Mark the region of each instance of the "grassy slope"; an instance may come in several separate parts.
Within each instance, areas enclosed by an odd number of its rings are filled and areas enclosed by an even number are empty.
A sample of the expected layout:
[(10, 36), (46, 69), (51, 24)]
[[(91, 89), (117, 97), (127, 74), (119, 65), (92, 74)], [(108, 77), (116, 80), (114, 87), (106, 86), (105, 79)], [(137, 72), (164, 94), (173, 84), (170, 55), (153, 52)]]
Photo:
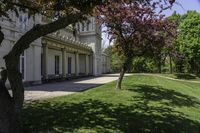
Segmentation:
[(81, 93), (68, 96), (55, 98), (53, 99), (27, 105), (24, 109), (24, 129), (26, 133), (66, 133), (70, 132), (89, 133), (107, 133), (111, 132), (116, 133), (120, 132), (133, 133), (200, 133), (200, 84), (188, 83), (168, 80), (163, 78), (148, 76), (144, 76), (133, 76), (125, 79), (123, 85), (124, 90), (118, 91), (114, 90), (114, 82)]

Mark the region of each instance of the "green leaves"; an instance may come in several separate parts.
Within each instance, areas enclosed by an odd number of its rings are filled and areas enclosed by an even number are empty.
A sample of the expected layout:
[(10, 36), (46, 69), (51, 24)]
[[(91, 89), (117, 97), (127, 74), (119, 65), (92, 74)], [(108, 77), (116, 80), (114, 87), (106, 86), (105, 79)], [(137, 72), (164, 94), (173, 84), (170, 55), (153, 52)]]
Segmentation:
[(200, 47), (200, 36), (199, 38), (200, 32), (200, 14), (195, 11), (188, 11), (187, 14), (183, 15), (180, 23), (178, 28), (179, 30), (178, 42), (179, 50), (185, 54), (189, 59), (196, 57), (200, 58), (200, 53), (199, 55)]
[[(200, 32), (200, 15), (198, 12), (194, 11), (188, 11), (186, 14), (182, 15), (177, 14), (175, 13), (171, 16), (168, 18), (172, 21), (176, 22), (177, 26), (178, 36), (175, 42), (176, 49), (179, 53), (180, 54), (184, 56), (184, 59), (185, 63), (183, 63), (187, 66), (187, 71), (192, 72), (200, 72), (200, 70), (198, 69), (200, 66), (200, 36), (199, 38)], [(185, 64), (190, 64), (188, 65)], [(180, 60), (179, 58), (178, 60)]]

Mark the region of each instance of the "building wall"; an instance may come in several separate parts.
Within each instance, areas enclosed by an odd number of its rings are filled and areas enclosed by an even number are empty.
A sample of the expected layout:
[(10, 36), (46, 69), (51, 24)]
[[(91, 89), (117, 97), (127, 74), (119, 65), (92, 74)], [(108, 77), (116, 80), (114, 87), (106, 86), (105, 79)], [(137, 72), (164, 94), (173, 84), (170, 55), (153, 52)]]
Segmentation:
[(110, 67), (110, 57), (105, 54), (102, 54), (102, 59), (101, 57), (102, 61), (102, 70), (101, 68), (102, 72), (103, 73), (109, 73), (111, 68)]
[[(0, 67), (5, 67), (5, 63), (3, 59), (3, 58), (12, 48), (15, 42), (27, 31), (31, 28), (32, 28), (33, 24), (40, 23), (41, 23), (41, 17), (38, 15), (37, 14), (35, 18), (34, 21), (32, 17), (28, 18), (28, 15), (23, 13), (20, 13), (18, 18), (14, 13), (10, 12), (9, 15), (12, 20), (10, 21), (5, 18), (1, 17), (0, 20), (0, 24), (2, 28), (2, 32), (4, 33), (5, 38), (2, 43), (0, 47)], [(24, 72), (23, 76), (24, 78), (24, 82), (34, 81), (38, 83), (42, 82), (41, 81), (41, 71), (40, 67), (41, 63), (41, 39), (37, 39), (39, 40), (34, 41), (30, 46), (24, 53), (23, 57), (24, 63), (20, 62), (20, 72), (24, 67)], [(20, 56), (20, 61), (22, 61), (21, 58)]]
[(5, 67), (5, 62), (3, 58), (10, 50), (12, 46), (12, 43), (8, 40), (4, 40), (1, 46), (0, 47), (0, 67)]
[[(101, 29), (100, 25), (97, 24), (95, 18), (93, 17), (91, 17), (90, 20), (91, 23), (88, 24), (89, 28), (87, 28), (87, 26), (83, 28), (82, 26), (83, 26), (81, 23), (80, 27), (80, 31), (79, 29), (80, 34), (79, 36), (81, 41), (82, 41), (89, 44), (89, 45), (92, 49), (94, 53), (93, 54), (93, 70), (92, 70), (94, 75), (98, 75), (102, 74), (102, 64), (101, 57), (102, 49), (101, 45), (102, 41), (101, 34)], [(85, 23), (84, 26), (86, 25)]]

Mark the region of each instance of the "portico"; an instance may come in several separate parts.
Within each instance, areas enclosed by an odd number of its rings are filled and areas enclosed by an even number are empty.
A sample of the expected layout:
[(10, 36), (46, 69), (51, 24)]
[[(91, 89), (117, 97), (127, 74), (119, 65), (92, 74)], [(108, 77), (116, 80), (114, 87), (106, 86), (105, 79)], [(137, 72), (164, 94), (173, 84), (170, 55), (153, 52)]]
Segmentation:
[(92, 55), (93, 53), (91, 48), (84, 43), (81, 43), (78, 41), (71, 40), (67, 38), (63, 39), (56, 37), (53, 35), (49, 35), (42, 38), (42, 63), (41, 61), (42, 67), (42, 80), (47, 80), (52, 79), (63, 78), (76, 77), (83, 76), (92, 75), (92, 69), (90, 64), (92, 60)]

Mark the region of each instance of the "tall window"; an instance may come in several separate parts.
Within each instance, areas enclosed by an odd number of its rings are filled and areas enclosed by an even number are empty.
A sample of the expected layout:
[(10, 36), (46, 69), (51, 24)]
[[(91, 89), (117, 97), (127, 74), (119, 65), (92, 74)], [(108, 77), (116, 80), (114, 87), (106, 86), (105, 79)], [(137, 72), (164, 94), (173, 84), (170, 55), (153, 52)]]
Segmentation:
[(68, 57), (68, 74), (71, 74), (71, 70), (72, 62), (72, 58), (70, 57)]
[(59, 56), (55, 56), (55, 73), (56, 75), (59, 74), (59, 67), (60, 61)]
[(24, 81), (25, 77), (25, 56), (24, 51), (20, 57), (20, 71), (22, 75), (22, 78)]

